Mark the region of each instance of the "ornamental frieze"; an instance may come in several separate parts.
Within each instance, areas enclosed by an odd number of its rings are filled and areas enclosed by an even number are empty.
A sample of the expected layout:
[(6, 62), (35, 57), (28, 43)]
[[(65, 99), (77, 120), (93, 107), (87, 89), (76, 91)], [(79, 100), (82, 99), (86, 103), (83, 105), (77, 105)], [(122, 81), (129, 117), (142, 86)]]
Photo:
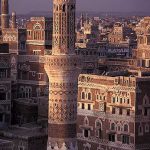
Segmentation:
[(30, 71), (30, 65), (24, 64), (23, 65), (19, 65), (19, 69), (23, 71)]

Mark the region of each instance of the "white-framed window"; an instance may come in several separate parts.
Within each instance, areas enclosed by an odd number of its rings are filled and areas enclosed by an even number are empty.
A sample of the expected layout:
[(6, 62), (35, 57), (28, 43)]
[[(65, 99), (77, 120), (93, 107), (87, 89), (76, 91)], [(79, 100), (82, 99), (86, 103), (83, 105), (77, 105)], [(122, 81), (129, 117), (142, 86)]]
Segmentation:
[(149, 60), (145, 60), (145, 67), (149, 67)]
[(89, 121), (88, 117), (85, 117), (84, 120), (83, 124), (86, 126), (89, 126)]
[(128, 124), (124, 124), (124, 132), (129, 132), (129, 125)]
[(110, 129), (113, 131), (117, 130), (116, 129), (116, 127), (115, 123), (111, 123)]
[(36, 90), (36, 94), (38, 98), (41, 94), (41, 88), (39, 86)]
[(35, 71), (32, 71), (32, 76), (35, 77), (36, 73)]
[(122, 131), (122, 127), (121, 124), (117, 124), (117, 131), (120, 132)]
[(112, 107), (112, 114), (116, 114), (116, 108), (114, 107)]
[(81, 93), (81, 99), (85, 99), (85, 92), (83, 90)]
[(86, 109), (91, 110), (91, 104), (88, 104), (88, 108)]
[(143, 126), (141, 125), (139, 125), (138, 131), (138, 135), (141, 136), (143, 135)]
[(31, 37), (32, 32), (33, 31), (29, 30), (27, 32), (29, 37), (30, 35)]
[(32, 87), (25, 87), (25, 97), (28, 98), (32, 97)]
[(125, 144), (129, 144), (130, 143), (130, 139), (129, 135), (122, 135), (122, 143)]
[(112, 103), (115, 103), (116, 102), (116, 98), (114, 97), (112, 97)]
[(20, 146), (19, 145), (18, 150), (25, 150), (25, 147), (24, 146)]
[(88, 100), (91, 100), (92, 97), (90, 91), (88, 94)]
[(101, 119), (100, 121), (99, 119), (95, 121), (95, 131), (96, 137), (102, 139), (102, 124)]
[(109, 141), (114, 142), (116, 141), (116, 137), (115, 133), (112, 133), (108, 134), (108, 137)]
[(84, 146), (84, 150), (90, 150), (91, 148), (91, 144), (87, 143), (82, 145)]
[(33, 55), (41, 55), (41, 50), (33, 50)]
[(145, 133), (149, 133), (150, 129), (149, 124), (146, 124), (145, 127)]
[(87, 139), (90, 135), (90, 130), (88, 129), (84, 129), (83, 131), (85, 139), (86, 137)]
[(38, 73), (38, 79), (41, 79), (42, 77), (42, 73)]
[(85, 104), (83, 102), (81, 105), (81, 109), (85, 109)]
[(150, 103), (149, 99), (147, 95), (145, 95), (143, 99), (143, 105), (149, 105)]
[(24, 98), (25, 96), (25, 89), (22, 85), (19, 89), (19, 96), (20, 98)]

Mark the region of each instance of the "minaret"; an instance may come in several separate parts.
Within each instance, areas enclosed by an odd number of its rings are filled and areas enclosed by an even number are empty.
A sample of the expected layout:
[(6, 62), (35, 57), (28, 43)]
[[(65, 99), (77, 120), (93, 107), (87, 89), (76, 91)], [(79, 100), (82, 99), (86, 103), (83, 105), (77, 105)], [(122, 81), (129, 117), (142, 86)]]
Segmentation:
[(16, 14), (13, 10), (12, 15), (12, 22), (11, 26), (13, 29), (17, 28), (16, 19)]
[(83, 14), (81, 14), (80, 21), (80, 27), (83, 28), (84, 26), (84, 18)]
[(1, 0), (0, 1), (0, 30), (1, 28)]
[(81, 60), (75, 53), (75, 8), (76, 0), (53, 0), (53, 39), (52, 56), (46, 56), (45, 69), (47, 73), (49, 80), (49, 102), (48, 125), (48, 150), (77, 150), (76, 130), (77, 108), (77, 86), (78, 78), (81, 66)]
[(12, 2), (12, 10), (13, 8), (12, 15), (12, 19), (11, 28), (13, 29), (17, 28), (16, 17), (16, 12), (14, 10), (14, 4), (15, 6), (14, 0)]
[(9, 1), (7, 0), (1, 0), (1, 27), (2, 29), (7, 28), (9, 28)]

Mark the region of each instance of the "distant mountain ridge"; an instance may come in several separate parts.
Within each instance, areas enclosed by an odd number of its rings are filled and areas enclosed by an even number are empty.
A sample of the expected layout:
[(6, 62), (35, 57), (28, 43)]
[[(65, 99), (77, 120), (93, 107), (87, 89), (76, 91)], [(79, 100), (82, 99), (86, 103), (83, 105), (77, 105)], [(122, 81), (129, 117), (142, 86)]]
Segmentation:
[[(77, 15), (78, 17), (81, 13), (86, 14), (88, 14), (90, 16), (124, 16), (122, 17), (127, 16), (150, 16), (150, 12), (102, 12), (86, 11), (81, 12), (83, 11), (77, 11)], [(52, 11), (34, 11), (30, 12), (26, 14), (20, 14), (18, 15), (25, 16), (30, 16), (28, 17), (35, 16), (39, 16), (52, 17)]]

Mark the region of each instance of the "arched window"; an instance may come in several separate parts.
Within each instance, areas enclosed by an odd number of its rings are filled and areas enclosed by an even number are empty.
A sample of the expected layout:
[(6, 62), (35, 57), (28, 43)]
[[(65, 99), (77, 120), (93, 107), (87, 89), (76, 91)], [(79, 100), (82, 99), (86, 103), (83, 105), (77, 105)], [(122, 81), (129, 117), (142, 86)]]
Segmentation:
[(36, 91), (36, 96), (39, 97), (41, 93), (41, 89), (39, 88), (37, 88)]
[(82, 145), (84, 146), (84, 150), (90, 150), (91, 148), (91, 144), (87, 143)]
[(122, 128), (121, 124), (117, 124), (117, 129), (119, 132), (122, 131)]
[(32, 95), (32, 91), (31, 87), (26, 87), (25, 90), (25, 96), (26, 98), (30, 98)]
[(143, 104), (145, 105), (149, 105), (149, 99), (147, 95), (145, 95), (143, 99)]
[(115, 123), (112, 123), (111, 126), (111, 130), (115, 130), (114, 131), (116, 130), (116, 126)]
[(115, 123), (112, 123), (111, 126), (111, 130), (115, 130)]
[(88, 93), (88, 100), (91, 100), (91, 93)]
[(95, 129), (96, 137), (102, 139), (102, 122), (100, 120), (96, 120), (95, 125), (96, 131)]
[(90, 150), (90, 148), (89, 147), (85, 147), (84, 150)]
[(63, 12), (65, 12), (66, 8), (66, 7), (65, 3), (62, 8)]
[(25, 93), (24, 87), (20, 87), (19, 92), (19, 94), (20, 98), (24, 98), (25, 96), (24, 92)]
[(149, 133), (150, 129), (149, 124), (146, 124), (145, 127), (145, 132), (148, 133)]
[(29, 87), (29, 98), (32, 97), (32, 91)]
[(138, 135), (143, 135), (143, 127), (140, 125), (138, 129)]
[(70, 6), (71, 11), (73, 11), (75, 8), (75, 6), (73, 5)]
[(85, 92), (82, 92), (81, 94), (81, 98), (84, 99), (85, 99)]
[(129, 128), (127, 124), (125, 124), (124, 127), (124, 132), (129, 132)]
[(88, 117), (85, 117), (84, 120), (84, 125), (87, 125), (88, 127), (89, 123)]

